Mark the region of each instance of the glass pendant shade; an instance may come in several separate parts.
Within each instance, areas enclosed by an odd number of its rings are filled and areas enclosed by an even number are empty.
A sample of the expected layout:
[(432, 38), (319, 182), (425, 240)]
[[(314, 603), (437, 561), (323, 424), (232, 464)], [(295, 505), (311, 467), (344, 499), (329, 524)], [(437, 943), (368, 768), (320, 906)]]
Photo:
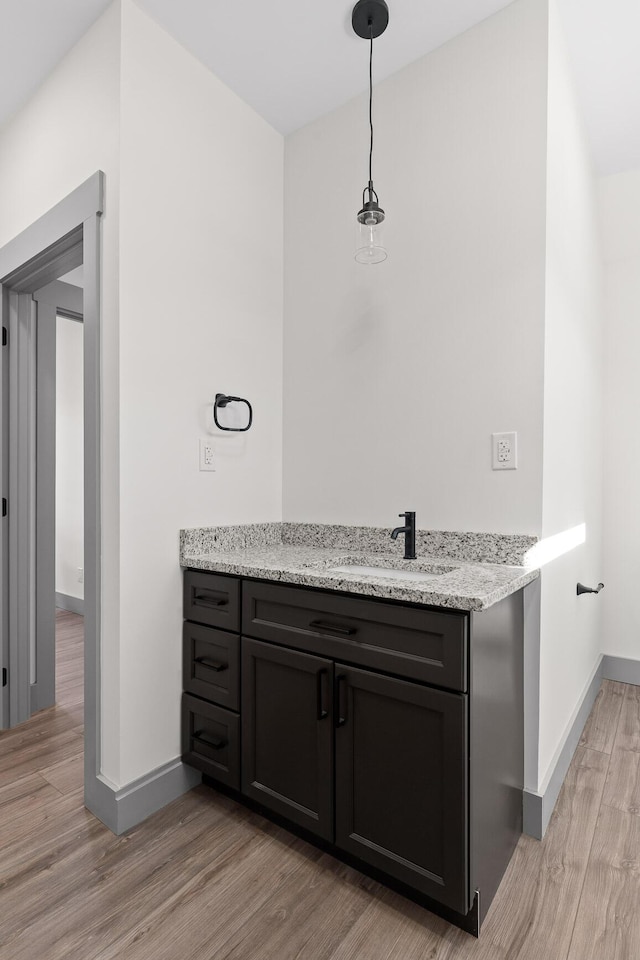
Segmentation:
[(363, 223), (358, 220), (357, 227), (357, 246), (355, 258), (358, 263), (367, 264), (374, 264), (379, 263), (387, 259), (387, 253), (383, 242), (384, 222), (379, 222)]
[[(380, 206), (371, 180), (368, 187), (363, 192), (363, 205), (357, 216), (358, 228), (357, 246), (355, 258), (358, 263), (373, 264), (384, 261), (388, 256), (383, 241), (383, 232), (385, 216), (385, 212)], [(368, 200), (365, 199), (368, 192)]]

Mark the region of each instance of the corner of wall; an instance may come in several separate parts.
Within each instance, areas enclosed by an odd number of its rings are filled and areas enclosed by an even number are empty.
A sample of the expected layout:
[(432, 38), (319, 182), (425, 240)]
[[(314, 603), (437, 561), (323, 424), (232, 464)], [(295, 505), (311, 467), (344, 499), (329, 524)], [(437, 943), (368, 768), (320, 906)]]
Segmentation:
[(550, 0), (547, 114), (547, 184), (546, 209), (544, 409), (542, 513), (542, 538), (554, 536), (586, 523), (586, 542), (544, 567), (541, 575), (540, 710), (539, 770), (546, 771), (563, 741), (564, 731), (603, 647), (601, 603), (589, 605), (576, 596), (575, 585), (579, 581), (596, 583), (603, 579), (603, 456), (603, 274), (601, 241), (593, 164), (577, 100), (564, 41), (562, 21), (555, 0)]

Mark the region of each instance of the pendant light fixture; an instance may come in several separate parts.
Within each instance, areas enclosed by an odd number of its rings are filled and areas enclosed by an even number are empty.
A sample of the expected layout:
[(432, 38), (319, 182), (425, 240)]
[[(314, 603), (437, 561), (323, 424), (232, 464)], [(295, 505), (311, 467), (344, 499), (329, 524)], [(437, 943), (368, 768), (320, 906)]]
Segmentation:
[(363, 189), (362, 209), (357, 213), (358, 229), (358, 240), (355, 258), (359, 263), (372, 264), (384, 261), (388, 255), (382, 241), (382, 233), (385, 214), (379, 203), (379, 199), (373, 184), (372, 170), (374, 130), (373, 125), (373, 40), (382, 34), (388, 25), (389, 13), (386, 0), (358, 0), (352, 11), (352, 24), (354, 31), (359, 37), (369, 40), (370, 45), (369, 68), (369, 122), (370, 130), (369, 175), (368, 186)]

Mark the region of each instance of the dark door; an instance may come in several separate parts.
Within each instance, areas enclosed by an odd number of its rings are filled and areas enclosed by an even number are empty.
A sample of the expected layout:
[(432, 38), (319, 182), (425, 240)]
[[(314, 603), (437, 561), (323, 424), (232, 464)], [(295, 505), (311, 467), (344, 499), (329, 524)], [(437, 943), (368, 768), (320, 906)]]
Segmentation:
[(242, 791), (249, 797), (327, 840), (333, 840), (333, 737), (332, 710), (333, 664), (329, 660), (242, 637), (242, 756)]
[(335, 663), (336, 845), (461, 913), (468, 913), (467, 768), (467, 697), (380, 675)]

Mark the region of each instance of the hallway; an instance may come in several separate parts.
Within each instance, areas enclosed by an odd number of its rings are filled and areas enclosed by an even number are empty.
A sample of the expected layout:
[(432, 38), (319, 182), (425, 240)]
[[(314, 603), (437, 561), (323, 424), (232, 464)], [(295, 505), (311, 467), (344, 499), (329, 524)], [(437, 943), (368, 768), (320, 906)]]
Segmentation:
[(2, 850), (6, 851), (4, 834), (9, 822), (17, 815), (23, 819), (58, 795), (67, 796), (82, 790), (83, 784), (83, 618), (67, 611), (56, 610), (56, 706), (36, 713), (29, 721), (14, 729), (0, 734), (0, 802), (2, 838)]

